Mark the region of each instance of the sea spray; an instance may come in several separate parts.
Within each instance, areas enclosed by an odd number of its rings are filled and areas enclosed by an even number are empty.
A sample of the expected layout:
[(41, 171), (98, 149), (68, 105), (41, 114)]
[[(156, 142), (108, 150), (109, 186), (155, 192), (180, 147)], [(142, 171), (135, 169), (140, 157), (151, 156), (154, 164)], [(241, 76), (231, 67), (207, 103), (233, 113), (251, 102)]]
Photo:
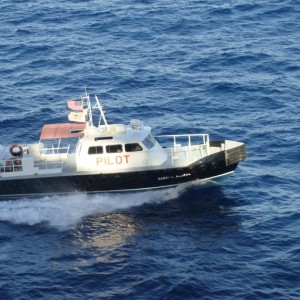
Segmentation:
[(81, 193), (65, 196), (55, 196), (31, 199), (26, 198), (12, 201), (4, 201), (0, 202), (0, 220), (11, 222), (17, 224), (22, 224), (33, 225), (41, 223), (46, 223), (55, 228), (63, 230), (74, 228), (80, 223), (82, 219), (90, 215), (108, 213), (115, 211), (129, 209), (130, 207), (139, 206), (146, 203), (159, 203), (177, 198), (185, 189), (185, 185), (174, 188), (170, 188), (162, 190), (140, 192), (134, 193), (116, 193), (94, 194), (92, 195)]

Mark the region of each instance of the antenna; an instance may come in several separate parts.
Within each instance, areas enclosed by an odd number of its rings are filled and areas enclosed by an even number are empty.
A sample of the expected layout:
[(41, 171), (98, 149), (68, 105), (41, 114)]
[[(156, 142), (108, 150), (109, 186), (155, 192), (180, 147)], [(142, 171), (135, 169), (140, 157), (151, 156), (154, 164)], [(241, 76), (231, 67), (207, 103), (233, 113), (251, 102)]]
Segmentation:
[[(102, 117), (105, 124), (107, 131), (108, 129), (108, 124), (106, 120), (105, 114), (98, 98), (96, 94), (95, 96), (95, 100), (96, 98), (97, 105), (101, 113), (101, 119)], [(100, 118), (99, 125), (101, 121), (101, 120)]]

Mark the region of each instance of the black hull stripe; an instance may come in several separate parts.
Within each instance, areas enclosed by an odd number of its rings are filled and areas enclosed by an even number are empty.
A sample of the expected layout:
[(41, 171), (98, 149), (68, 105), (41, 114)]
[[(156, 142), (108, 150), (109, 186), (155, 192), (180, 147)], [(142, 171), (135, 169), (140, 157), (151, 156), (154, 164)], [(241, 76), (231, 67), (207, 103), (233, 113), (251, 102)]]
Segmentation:
[(209, 162), (200, 161), (188, 167), (175, 169), (154, 170), (141, 172), (134, 172), (110, 174), (101, 174), (79, 175), (43, 178), (18, 179), (6, 180), (0, 180), (0, 198), (9, 197), (23, 197), (35, 195), (42, 196), (60, 194), (58, 195), (73, 194), (79, 192), (85, 193), (116, 192), (144, 190), (169, 187), (185, 183), (213, 179), (234, 171), (237, 166), (237, 163), (227, 166), (223, 156), (218, 156), (214, 155), (214, 159)]
[(221, 178), (231, 175), (234, 171), (230, 171), (230, 172), (220, 175), (208, 178), (195, 180), (189, 182), (176, 184), (145, 188), (127, 189), (104, 190), (90, 191), (78, 191), (74, 190), (71, 192), (57, 192), (39, 193), (31, 194), (27, 193), (19, 194), (14, 194), (0, 195), (0, 200), (6, 200), (2, 198), (9, 200), (27, 197), (30, 198), (36, 197), (35, 198), (50, 196), (54, 196), (58, 195), (60, 196), (64, 196), (81, 193), (91, 194), (117, 193), (121, 193), (125, 192), (130, 193), (147, 191), (152, 190), (157, 190), (170, 188), (175, 187), (182, 185), (191, 185), (197, 183), (198, 187), (206, 187), (211, 184), (216, 185)]

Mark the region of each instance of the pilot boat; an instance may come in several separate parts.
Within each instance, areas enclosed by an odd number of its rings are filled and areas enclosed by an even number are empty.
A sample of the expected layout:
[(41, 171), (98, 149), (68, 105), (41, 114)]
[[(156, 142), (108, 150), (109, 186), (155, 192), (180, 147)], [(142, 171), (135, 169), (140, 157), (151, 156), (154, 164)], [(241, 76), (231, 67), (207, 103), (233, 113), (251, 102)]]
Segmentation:
[[(145, 126), (141, 120), (137, 119), (131, 120), (128, 125), (122, 124), (108, 124), (103, 107), (95, 94), (93, 102), (86, 91), (80, 100), (70, 100), (66, 103), (70, 111), (68, 116), (69, 122), (56, 124), (47, 124), (43, 126), (38, 143), (32, 144), (17, 143), (7, 146), (0, 146), (0, 199), (39, 196), (46, 196), (58, 194), (62, 195), (82, 192), (89, 193), (139, 191), (153, 189), (173, 187), (182, 184), (197, 186), (205, 186), (221, 182), (234, 172), (239, 162), (246, 158), (246, 148), (244, 143), (236, 141), (226, 140), (211, 141), (208, 134), (177, 134), (153, 136), (150, 126)], [(97, 118), (98, 122), (93, 121)]]

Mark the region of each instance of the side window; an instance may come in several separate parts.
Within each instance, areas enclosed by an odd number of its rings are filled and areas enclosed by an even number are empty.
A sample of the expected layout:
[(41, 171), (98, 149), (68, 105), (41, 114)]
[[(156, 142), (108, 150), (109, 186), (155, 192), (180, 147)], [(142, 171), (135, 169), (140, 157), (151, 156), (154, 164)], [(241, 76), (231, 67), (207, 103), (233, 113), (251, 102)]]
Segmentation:
[(109, 145), (107, 146), (106, 147), (106, 152), (109, 153), (118, 153), (122, 152), (122, 145)]
[(129, 144), (125, 144), (125, 151), (128, 152), (132, 152), (141, 151), (144, 149), (137, 143), (133, 143)]
[(102, 154), (103, 152), (103, 147), (101, 146), (91, 146), (93, 147), (89, 147), (88, 152), (89, 155), (96, 154)]
[(148, 148), (146, 149), (150, 149), (154, 147), (156, 141), (155, 140), (151, 135), (149, 135), (143, 140), (143, 144)]

